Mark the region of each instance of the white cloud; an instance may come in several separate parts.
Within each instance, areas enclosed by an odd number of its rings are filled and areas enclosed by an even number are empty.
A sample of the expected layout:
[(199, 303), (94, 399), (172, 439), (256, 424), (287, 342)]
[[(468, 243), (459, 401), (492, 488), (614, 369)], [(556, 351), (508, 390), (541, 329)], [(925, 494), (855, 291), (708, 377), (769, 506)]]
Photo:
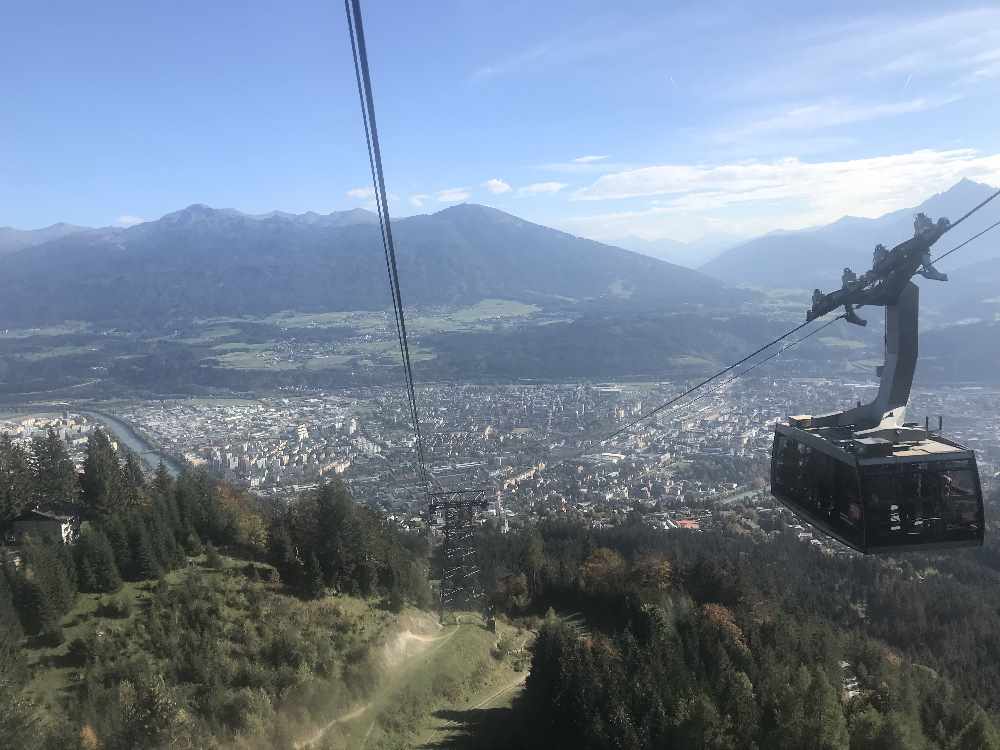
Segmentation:
[(895, 102), (862, 104), (833, 99), (788, 109), (775, 115), (751, 121), (736, 128), (724, 129), (716, 133), (715, 139), (722, 142), (740, 141), (761, 134), (802, 130), (812, 131), (855, 123), (925, 111), (957, 101), (962, 97), (952, 96), (934, 99), (922, 97)]
[(480, 67), (471, 74), (473, 79), (483, 80), (535, 70), (579, 63), (586, 60), (610, 56), (620, 52), (634, 51), (638, 47), (658, 41), (659, 35), (655, 30), (647, 28), (626, 28), (613, 31), (590, 24), (591, 28), (578, 28), (569, 32), (549, 39), (532, 47)]
[(410, 196), (409, 201), (412, 206), (419, 208), (423, 207), (425, 203), (431, 196), (424, 194), (417, 194)]
[(873, 83), (890, 76), (913, 75), (925, 85), (931, 81), (970, 82), (967, 75), (977, 68), (977, 59), (1000, 47), (1000, 7), (950, 10), (933, 14), (880, 13), (862, 17), (845, 24), (815, 28), (781, 29), (782, 41), (798, 36), (807, 42), (784, 50), (779, 61), (733, 78), (725, 87), (728, 94), (740, 98), (790, 96), (844, 89), (846, 82), (858, 83), (866, 79)]
[(483, 183), (482, 186), (494, 194), (503, 194), (511, 191), (511, 185), (505, 181), (499, 178), (492, 178)]
[(131, 227), (149, 221), (149, 219), (130, 215), (123, 215), (116, 218), (115, 225), (123, 227)]
[(439, 191), (435, 195), (436, 201), (447, 203), (467, 201), (471, 194), (466, 186), (459, 188), (452, 188)]
[(553, 181), (530, 184), (519, 189), (518, 192), (521, 195), (528, 195), (549, 194), (558, 192), (567, 187), (566, 183), (557, 182)]
[(572, 160), (574, 163), (581, 164), (588, 164), (603, 161), (609, 158), (608, 155), (589, 155), (578, 157)]
[(668, 236), (686, 241), (710, 232), (753, 234), (779, 229), (797, 229), (833, 221), (845, 215), (874, 217), (922, 202), (933, 193), (945, 190), (963, 177), (1000, 186), (1000, 154), (983, 154), (971, 149), (929, 150), (844, 161), (805, 162), (795, 158), (713, 165), (660, 164), (603, 176), (573, 195), (579, 201), (642, 199), (656, 199), (646, 206), (569, 219), (565, 225), (585, 228), (590, 236), (613, 238), (635, 233), (647, 237)]
[(370, 187), (359, 187), (347, 191), (346, 195), (351, 198), (362, 200), (373, 200), (375, 196), (374, 188)]
[(601, 160), (594, 160), (593, 157), (581, 157), (585, 159), (590, 158), (590, 161), (582, 161), (578, 158), (569, 161), (540, 164), (536, 168), (546, 171), (570, 174), (602, 174), (613, 171), (628, 169), (637, 165), (625, 163), (614, 163), (605, 161), (603, 156)]

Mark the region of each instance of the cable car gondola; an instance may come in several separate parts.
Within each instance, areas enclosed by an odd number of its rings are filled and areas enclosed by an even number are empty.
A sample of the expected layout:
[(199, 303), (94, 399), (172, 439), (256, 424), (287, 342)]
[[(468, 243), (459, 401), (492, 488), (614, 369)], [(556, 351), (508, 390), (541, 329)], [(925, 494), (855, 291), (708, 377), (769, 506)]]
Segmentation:
[(877, 247), (873, 269), (859, 278), (845, 268), (843, 289), (824, 295), (816, 290), (807, 319), (812, 320), (844, 304), (848, 323), (866, 325), (853, 310), (865, 304), (886, 306), (885, 363), (879, 370), (879, 392), (871, 403), (833, 414), (792, 416), (776, 425), (771, 460), (771, 494), (805, 521), (860, 552), (872, 553), (982, 545), (984, 520), (982, 493), (974, 452), (928, 427), (904, 421), (917, 358), (919, 288), (909, 280), (917, 273), (933, 280), (947, 281), (930, 263), (929, 248), (950, 226), (946, 218), (934, 225), (921, 213), (915, 223), (915, 236), (890, 251)]

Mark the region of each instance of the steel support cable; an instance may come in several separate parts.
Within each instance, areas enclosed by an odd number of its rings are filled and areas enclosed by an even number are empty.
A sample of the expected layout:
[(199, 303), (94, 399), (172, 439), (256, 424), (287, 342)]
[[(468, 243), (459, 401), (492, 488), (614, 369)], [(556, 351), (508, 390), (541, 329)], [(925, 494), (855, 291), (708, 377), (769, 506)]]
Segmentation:
[[(629, 430), (635, 426), (698, 390), (722, 375), (734, 369), (765, 350), (805, 327), (811, 321), (807, 321), (765, 345), (749, 355), (707, 378), (678, 396), (667, 401), (642, 415), (609, 435), (601, 441), (602, 444)], [(1000, 195), (1000, 189), (992, 194), (949, 226), (946, 231), (950, 231), (974, 214)], [(998, 222), (940, 256), (934, 261), (944, 258), (1000, 224)]]
[(700, 389), (726, 373), (730, 372), (772, 346), (779, 343), (785, 339), (806, 327), (819, 318), (814, 318), (795, 327), (746, 356), (722, 369), (675, 397), (670, 399), (645, 413), (607, 436), (600, 441), (602, 444), (629, 430), (635, 426)]
[(962, 248), (1000, 225), (1000, 220), (999, 220), (966, 240), (950, 250), (933, 259), (931, 262), (936, 263)]
[(383, 168), (374, 109), (373, 96), (359, 0), (344, 0), (350, 34), (356, 76), (358, 84), (376, 200), (392, 296), (410, 411), (416, 442), (418, 469), (422, 481), (429, 482), (420, 427), (405, 321), (405, 316), (387, 201)]
[(676, 407), (670, 414), (684, 411), (696, 402), (705, 397), (717, 393), (729, 384), (776, 358), (784, 352), (797, 346), (840, 320), (846, 318), (846, 314), (842, 314), (829, 320), (819, 327), (786, 345), (779, 347), (777, 351), (719, 383), (715, 387), (703, 392), (689, 401)]
[(946, 231), (950, 231), (967, 219), (1000, 195), (1000, 188), (997, 191), (988, 197), (979, 204), (953, 223), (951, 223)]

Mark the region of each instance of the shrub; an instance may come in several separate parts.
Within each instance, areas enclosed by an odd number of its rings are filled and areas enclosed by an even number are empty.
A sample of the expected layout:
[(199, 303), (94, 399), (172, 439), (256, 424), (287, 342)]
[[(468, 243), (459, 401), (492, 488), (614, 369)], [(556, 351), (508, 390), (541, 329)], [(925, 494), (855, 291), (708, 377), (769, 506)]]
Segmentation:
[(508, 634), (500, 635), (500, 637), (491, 653), (498, 660), (502, 660), (510, 655), (514, 649), (515, 644), (512, 637)]
[(82, 667), (89, 663), (93, 660), (95, 653), (95, 644), (92, 638), (85, 638), (77, 637), (70, 642), (67, 653), (70, 660), (75, 666)]
[(39, 638), (39, 642), (43, 645), (49, 647), (57, 647), (61, 645), (65, 642), (65, 636), (62, 627), (56, 623), (43, 630)]
[(195, 556), (200, 556), (203, 552), (203, 546), (201, 541), (197, 534), (192, 531), (186, 538), (184, 546), (188, 554)]
[(131, 600), (125, 597), (111, 598), (101, 603), (97, 610), (97, 614), (102, 617), (121, 619), (129, 617), (132, 612), (132, 604)]
[(222, 557), (214, 546), (210, 543), (205, 546), (206, 563), (211, 569), (220, 570), (224, 567), (224, 562)]

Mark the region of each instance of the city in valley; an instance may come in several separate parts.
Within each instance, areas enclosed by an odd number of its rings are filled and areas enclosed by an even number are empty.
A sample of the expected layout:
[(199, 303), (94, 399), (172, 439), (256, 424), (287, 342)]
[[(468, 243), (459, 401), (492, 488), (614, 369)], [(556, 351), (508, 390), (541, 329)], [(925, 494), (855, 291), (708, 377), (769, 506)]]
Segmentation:
[[(494, 518), (503, 529), (553, 514), (579, 518), (596, 528), (618, 524), (637, 511), (648, 525), (682, 534), (719, 524), (736, 533), (771, 533), (789, 527), (803, 541), (845, 554), (847, 549), (800, 524), (767, 493), (773, 423), (791, 413), (817, 413), (871, 397), (873, 385), (811, 378), (778, 381), (763, 377), (721, 382), (660, 411), (610, 440), (608, 436), (686, 390), (688, 382), (500, 385), (427, 385), (418, 389), (428, 468), (435, 488), (488, 488), (488, 508), (481, 519)], [(383, 510), (391, 521), (412, 531), (427, 527), (425, 488), (418, 480), (413, 432), (405, 401), (398, 389), (370, 388), (335, 392), (254, 399), (138, 401), (77, 409), (32, 408), (0, 418), (0, 430), (25, 443), (52, 427), (68, 441), (74, 461), (82, 462), (90, 431), (103, 426), (115, 440), (140, 453), (149, 467), (163, 459), (170, 466), (202, 467), (211, 474), (281, 503), (334, 477), (345, 481), (357, 501)], [(948, 434), (977, 452), (985, 493), (997, 483), (1000, 466), (1000, 388), (953, 386), (915, 391), (908, 418), (936, 427), (940, 415)]]

